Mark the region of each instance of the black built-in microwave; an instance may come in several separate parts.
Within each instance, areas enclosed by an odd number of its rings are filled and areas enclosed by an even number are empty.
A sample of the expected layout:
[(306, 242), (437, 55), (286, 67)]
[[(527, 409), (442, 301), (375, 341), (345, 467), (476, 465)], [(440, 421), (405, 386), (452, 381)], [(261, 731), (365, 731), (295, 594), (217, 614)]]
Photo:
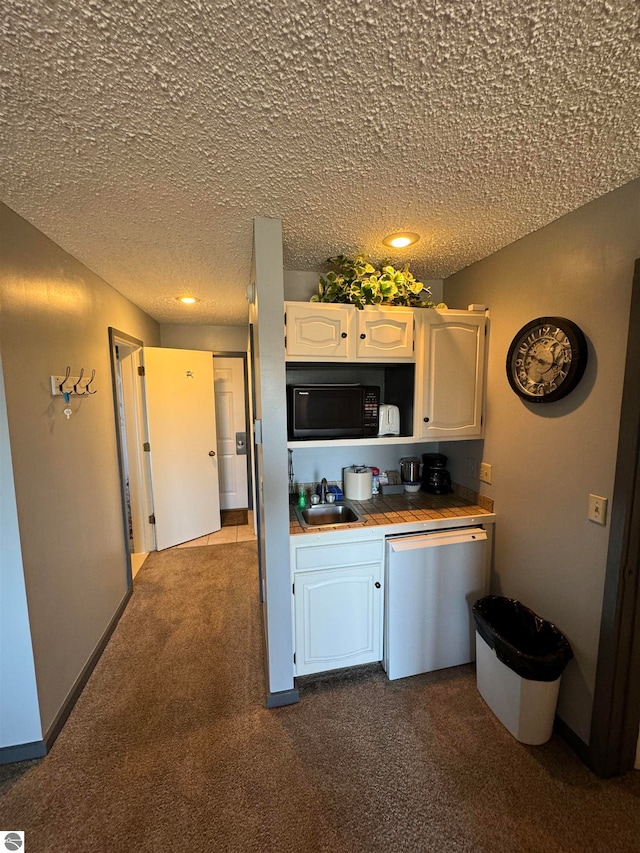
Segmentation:
[(376, 436), (378, 432), (380, 387), (352, 384), (321, 384), (311, 385), (287, 386), (288, 429), (289, 439), (332, 439)]

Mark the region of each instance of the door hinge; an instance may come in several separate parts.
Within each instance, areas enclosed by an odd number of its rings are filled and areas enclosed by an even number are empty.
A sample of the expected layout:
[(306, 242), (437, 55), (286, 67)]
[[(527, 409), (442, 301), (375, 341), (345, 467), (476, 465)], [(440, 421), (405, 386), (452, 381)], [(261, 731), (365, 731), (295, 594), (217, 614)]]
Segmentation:
[(155, 514), (151, 514), (149, 517), (149, 524), (151, 524), (155, 525), (156, 523), (156, 521)]
[(144, 442), (143, 445), (143, 452), (150, 452), (150, 443), (148, 442)]
[(295, 595), (295, 584), (292, 584), (292, 594)]
[(139, 376), (145, 376), (145, 368), (143, 365), (139, 365), (141, 366), (138, 366), (137, 371)]
[(295, 665), (296, 662), (296, 656), (295, 651), (293, 655), (293, 661)]

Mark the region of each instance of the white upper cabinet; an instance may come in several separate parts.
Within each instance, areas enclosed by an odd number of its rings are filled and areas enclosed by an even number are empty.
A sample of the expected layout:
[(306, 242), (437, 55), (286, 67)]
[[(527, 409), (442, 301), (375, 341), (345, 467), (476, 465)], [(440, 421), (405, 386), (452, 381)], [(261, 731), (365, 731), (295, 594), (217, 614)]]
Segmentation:
[(480, 438), (484, 434), (482, 425), (486, 315), (465, 311), (443, 310), (425, 310), (421, 312), (420, 349), (421, 356), (419, 360), (415, 436), (422, 439), (443, 440), (458, 438)]
[[(444, 309), (367, 307), (361, 311), (350, 305), (295, 302), (286, 302), (285, 306), (286, 320), (286, 360), (292, 362), (332, 362), (363, 366), (370, 365), (415, 364), (415, 386), (407, 391), (412, 397), (405, 402), (406, 409), (413, 407), (413, 435), (402, 436), (413, 442), (482, 438), (483, 434), (483, 403), (486, 342), (485, 335), (486, 317), (484, 312)], [(390, 440), (378, 438), (376, 443)], [(388, 397), (388, 387), (383, 396)]]
[(287, 302), (285, 306), (286, 324), (286, 359), (292, 361), (368, 361), (377, 362), (400, 361), (410, 362), (414, 360), (414, 311), (410, 308), (381, 309), (373, 306), (360, 310), (351, 305), (338, 304)]
[(286, 302), (285, 306), (286, 326), (286, 357), (302, 360), (313, 360), (317, 361), (346, 359), (349, 353), (352, 306), (341, 305), (293, 302)]
[(414, 310), (397, 308), (390, 310), (386, 310), (373, 307), (368, 307), (362, 310), (355, 310), (356, 324), (356, 355), (358, 359), (369, 358), (379, 361), (391, 359), (414, 360)]

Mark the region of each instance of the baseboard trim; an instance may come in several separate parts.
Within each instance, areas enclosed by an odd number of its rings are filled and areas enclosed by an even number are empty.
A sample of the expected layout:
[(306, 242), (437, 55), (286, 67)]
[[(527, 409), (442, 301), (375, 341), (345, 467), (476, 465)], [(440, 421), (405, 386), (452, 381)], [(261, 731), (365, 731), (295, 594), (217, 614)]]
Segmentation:
[(554, 722), (554, 729), (567, 743), (584, 763), (590, 766), (590, 753), (589, 746), (556, 714)]
[(128, 589), (94, 650), (75, 682), (66, 699), (44, 736), (44, 742), (48, 753), (63, 727), (105, 648), (123, 613), (132, 595), (132, 589)]
[(75, 682), (62, 706), (44, 736), (43, 740), (39, 741), (0, 748), (0, 765), (43, 757), (48, 753), (64, 725), (98, 661), (102, 654), (126, 607), (132, 594), (132, 589), (128, 589), (94, 650)]
[(0, 765), (4, 765), (24, 761), (41, 758), (46, 755), (47, 749), (45, 742), (43, 740), (10, 746), (0, 748)]
[(266, 694), (266, 708), (271, 709), (288, 705), (295, 704), (299, 701), (299, 691), (295, 688), (289, 690)]

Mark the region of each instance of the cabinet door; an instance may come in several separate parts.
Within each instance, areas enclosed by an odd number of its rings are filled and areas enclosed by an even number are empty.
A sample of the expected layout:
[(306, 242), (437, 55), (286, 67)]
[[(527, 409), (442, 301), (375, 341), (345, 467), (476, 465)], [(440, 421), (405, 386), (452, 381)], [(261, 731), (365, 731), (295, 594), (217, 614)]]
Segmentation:
[(473, 438), (482, 436), (483, 383), (485, 348), (485, 315), (466, 312), (440, 311), (425, 309), (422, 318), (423, 326), (422, 371), (422, 403), (417, 409), (421, 422), (418, 426), (419, 433), (424, 438), (435, 438), (443, 440), (450, 438)]
[(406, 360), (414, 360), (414, 310), (397, 308), (392, 310), (384, 310), (377, 308), (366, 308), (356, 312), (357, 323), (356, 336), (356, 353), (358, 358), (374, 358), (378, 361), (401, 359)]
[(346, 359), (349, 354), (349, 329), (352, 306), (340, 305), (327, 305), (312, 303), (286, 303), (286, 356), (305, 359), (321, 360), (341, 358)]
[(302, 675), (382, 660), (382, 632), (383, 596), (381, 563), (364, 566), (308, 572), (297, 572), (294, 577), (295, 649), (295, 675)]

